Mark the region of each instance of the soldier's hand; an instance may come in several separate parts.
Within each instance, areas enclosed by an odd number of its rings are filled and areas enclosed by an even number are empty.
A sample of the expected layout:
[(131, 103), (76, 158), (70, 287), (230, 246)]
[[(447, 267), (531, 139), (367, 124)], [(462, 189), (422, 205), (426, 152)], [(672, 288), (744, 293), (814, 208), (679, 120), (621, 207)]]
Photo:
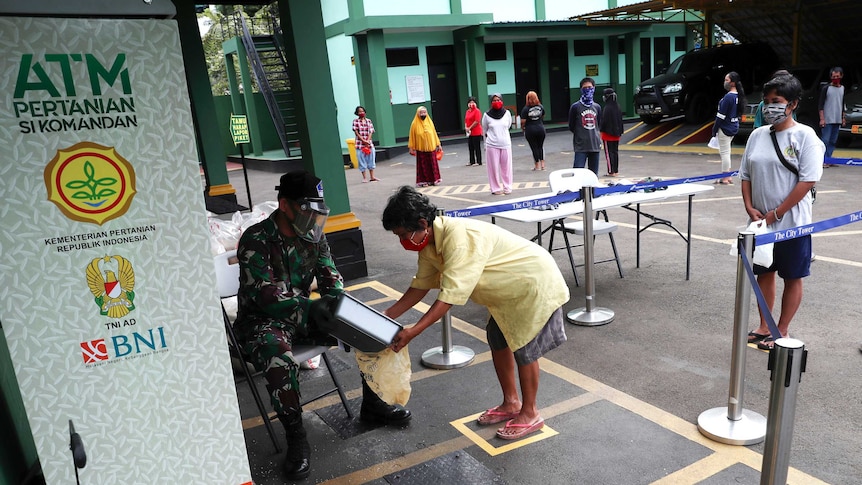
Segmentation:
[(319, 299), (312, 301), (309, 310), (309, 321), (318, 328), (327, 332), (331, 331), (335, 326), (335, 318), (333, 314), (333, 309), (336, 301), (336, 297), (329, 295), (322, 295)]

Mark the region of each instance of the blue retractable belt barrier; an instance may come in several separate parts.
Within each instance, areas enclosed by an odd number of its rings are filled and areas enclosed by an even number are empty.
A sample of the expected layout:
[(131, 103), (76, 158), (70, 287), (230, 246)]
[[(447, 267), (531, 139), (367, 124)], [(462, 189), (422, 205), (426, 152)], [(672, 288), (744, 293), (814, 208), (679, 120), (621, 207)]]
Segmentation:
[[(527, 208), (535, 208), (580, 200), (580, 193), (567, 191), (550, 197), (544, 197), (516, 202), (504, 203), (472, 208), (449, 210), (445, 211), (444, 215), (450, 217), (471, 217)], [(595, 187), (594, 192), (594, 197), (614, 193), (625, 193), (639, 191), (650, 191), (661, 190), (669, 186), (687, 183), (696, 183), (716, 179), (737, 176), (739, 171), (732, 171), (723, 173), (693, 177), (656, 181), (641, 182), (633, 184), (621, 184), (608, 187)]]
[(747, 274), (753, 291), (755, 295), (762, 315), (763, 315), (769, 329), (771, 335), (774, 340), (781, 338), (781, 335), (775, 322), (774, 319), (756, 280), (751, 263), (745, 251), (740, 247), (739, 253), (742, 258), (746, 273)]
[(824, 159), (824, 164), (833, 165), (862, 166), (862, 160), (849, 158), (834, 158), (830, 157)]
[(849, 224), (862, 221), (862, 211), (859, 211), (810, 224), (799, 226), (793, 228), (782, 230), (756, 236), (755, 241), (755, 246), (784, 241), (804, 236)]

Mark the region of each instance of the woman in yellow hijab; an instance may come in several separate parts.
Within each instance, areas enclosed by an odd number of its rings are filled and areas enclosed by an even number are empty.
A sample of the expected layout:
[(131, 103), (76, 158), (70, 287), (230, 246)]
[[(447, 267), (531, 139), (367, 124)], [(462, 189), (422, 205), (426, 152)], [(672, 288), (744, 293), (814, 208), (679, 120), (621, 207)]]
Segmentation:
[(433, 122), (427, 113), (427, 109), (423, 106), (419, 106), (410, 128), (408, 146), (410, 154), (416, 156), (416, 187), (422, 187), (441, 184), (442, 180), (436, 155), (437, 150), (443, 150)]

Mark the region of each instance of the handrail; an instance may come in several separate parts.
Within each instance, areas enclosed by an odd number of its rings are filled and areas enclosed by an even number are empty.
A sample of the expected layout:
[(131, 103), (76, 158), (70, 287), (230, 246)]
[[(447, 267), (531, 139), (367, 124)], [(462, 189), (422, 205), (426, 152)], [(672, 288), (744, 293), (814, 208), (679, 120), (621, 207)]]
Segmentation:
[(290, 156), (290, 151), (285, 131), (285, 124), (272, 89), (266, 76), (266, 74), (246, 22), (242, 15), (238, 15), (242, 28), (242, 34), (241, 38), (246, 51), (247, 56), (259, 88), (274, 124), (286, 156)]

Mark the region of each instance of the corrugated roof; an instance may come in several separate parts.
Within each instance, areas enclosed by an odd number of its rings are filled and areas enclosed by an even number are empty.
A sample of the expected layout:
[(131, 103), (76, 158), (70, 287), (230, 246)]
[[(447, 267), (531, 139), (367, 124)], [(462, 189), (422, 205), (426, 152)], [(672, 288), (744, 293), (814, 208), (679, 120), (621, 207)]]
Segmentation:
[(845, 63), (862, 59), (862, 3), (858, 0), (652, 0), (578, 16), (572, 19), (585, 20), (589, 23), (644, 21), (650, 14), (664, 20), (675, 11), (699, 11), (707, 18), (742, 42), (765, 42), (770, 44), (783, 62), (788, 64)]

